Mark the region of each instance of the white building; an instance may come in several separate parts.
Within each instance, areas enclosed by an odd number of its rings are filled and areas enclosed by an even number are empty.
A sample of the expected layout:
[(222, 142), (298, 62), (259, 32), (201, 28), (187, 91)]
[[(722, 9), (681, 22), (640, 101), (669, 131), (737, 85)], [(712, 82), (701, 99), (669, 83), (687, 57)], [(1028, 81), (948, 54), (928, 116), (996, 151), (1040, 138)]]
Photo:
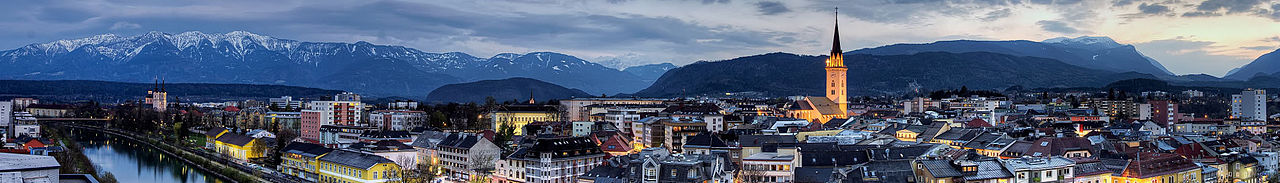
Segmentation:
[(426, 121), (428, 116), (425, 112), (421, 111), (397, 110), (377, 110), (379, 111), (374, 111), (369, 114), (368, 119), (370, 124), (384, 130), (408, 130), (423, 125)]
[(302, 101), (298, 100), (294, 100), (291, 96), (283, 96), (278, 98), (269, 98), (268, 101), (271, 106), (282, 109), (298, 109), (302, 108)]
[(60, 176), (59, 171), (60, 165), (54, 157), (50, 156), (33, 155), (6, 153), (0, 153), (0, 182), (19, 182), (56, 183), (60, 182)]
[(8, 128), (12, 122), (13, 107), (13, 103), (9, 101), (0, 101), (0, 136), (4, 136), (0, 140), (3, 140), (8, 138), (12, 138), (12, 136), (7, 136), (10, 134)]
[(478, 170), (493, 170), (500, 159), (501, 153), (501, 149), (496, 145), (487, 139), (478, 135), (463, 133), (455, 133), (448, 136), (436, 145), (437, 158), (443, 171), (441, 176), (448, 181), (467, 181), (471, 177), (479, 174)]
[(606, 154), (593, 142), (587, 137), (570, 137), (568, 138), (556, 138), (538, 139), (530, 146), (524, 147), (507, 157), (502, 168), (500, 168), (498, 175), (508, 180), (536, 183), (571, 182), (576, 182), (578, 177), (604, 162)]
[(1014, 179), (1010, 182), (1019, 183), (1028, 183), (1038, 179), (1038, 182), (1051, 182), (1068, 181), (1073, 180), (1074, 176), (1073, 170), (1075, 165), (1074, 161), (1061, 157), (1035, 158), (1027, 157), (1029, 158), (1021, 158), (1001, 160), (1004, 165), (1010, 172), (1014, 174)]
[(12, 128), (10, 136), (15, 137), (25, 136), (38, 138), (41, 137), (40, 132), (40, 126), (37, 120), (34, 116), (29, 113), (25, 112), (17, 112), (13, 113), (13, 117), (11, 126)]
[(1267, 106), (1266, 105), (1266, 95), (1265, 90), (1257, 89), (1247, 89), (1240, 94), (1232, 95), (1231, 116), (1234, 118), (1245, 120), (1265, 121), (1267, 116), (1266, 113)]

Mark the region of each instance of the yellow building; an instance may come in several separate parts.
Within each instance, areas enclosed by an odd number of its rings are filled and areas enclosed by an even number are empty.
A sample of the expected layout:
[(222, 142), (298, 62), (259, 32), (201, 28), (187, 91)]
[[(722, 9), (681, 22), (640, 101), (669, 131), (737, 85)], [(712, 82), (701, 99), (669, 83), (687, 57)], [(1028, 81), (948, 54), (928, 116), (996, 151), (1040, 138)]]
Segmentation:
[(401, 175), (401, 167), (391, 160), (380, 156), (346, 150), (334, 150), (318, 158), (317, 169), (319, 177), (317, 182), (322, 183), (393, 183), (402, 182)]
[(533, 122), (544, 121), (561, 121), (561, 112), (553, 105), (508, 105), (491, 112), (486, 117), (491, 123), (495, 131), (499, 131), (499, 128), (504, 124), (512, 124), (515, 128), (514, 130), (516, 135), (523, 135), (522, 128), (526, 125)]
[(283, 160), (280, 167), (280, 172), (289, 175), (297, 177), (314, 182), (318, 180), (318, 173), (316, 168), (318, 165), (318, 158), (334, 150), (332, 149), (323, 147), (322, 145), (297, 142), (291, 143), (281, 150), (281, 155)]
[(260, 145), (260, 140), (248, 136), (235, 133), (225, 133), (220, 135), (215, 142), (215, 151), (219, 153), (235, 159), (245, 161), (256, 158), (262, 158), (265, 150), (265, 145)]
[(229, 131), (224, 128), (220, 127), (214, 127), (205, 132), (205, 141), (206, 143), (205, 148), (213, 148), (216, 143), (218, 137), (219, 137)]
[(798, 132), (796, 135), (797, 140), (800, 142), (806, 142), (809, 137), (822, 136), (835, 136), (844, 130), (825, 130), (823, 131), (818, 131)]

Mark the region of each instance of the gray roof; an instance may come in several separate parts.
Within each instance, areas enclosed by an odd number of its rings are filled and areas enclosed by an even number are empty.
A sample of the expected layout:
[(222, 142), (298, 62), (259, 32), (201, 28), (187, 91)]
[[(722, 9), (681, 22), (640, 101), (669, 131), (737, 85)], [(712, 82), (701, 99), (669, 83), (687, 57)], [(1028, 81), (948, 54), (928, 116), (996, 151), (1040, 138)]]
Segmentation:
[(253, 138), (248, 136), (235, 133), (227, 133), (217, 138), (216, 140), (225, 143), (233, 144), (238, 146), (242, 146), (246, 145), (255, 139)]
[(477, 135), (462, 133), (454, 133), (449, 135), (445, 138), (439, 143), (436, 145), (443, 146), (464, 149), (469, 149), (476, 144), (479, 140), (484, 139)]
[(326, 154), (334, 149), (327, 148), (317, 144), (304, 143), (300, 142), (292, 142), (282, 149), (283, 152), (288, 153), (297, 154), (308, 157), (314, 157)]
[(951, 165), (949, 160), (922, 160), (918, 163), (922, 164), (925, 169), (930, 172), (934, 178), (958, 177), (963, 175), (958, 171)]
[(445, 132), (435, 131), (423, 131), (410, 145), (415, 147), (426, 148), (432, 148), (446, 138), (449, 134)]
[(55, 158), (51, 156), (18, 154), (6, 153), (0, 153), (0, 171), (8, 172), (15, 171), (40, 170), (45, 169), (58, 169), (60, 165)]
[(376, 155), (350, 151), (348, 150), (335, 150), (319, 158), (320, 160), (357, 168), (367, 169), (372, 167), (377, 164), (384, 163), (394, 163), (393, 161), (381, 156)]
[(981, 161), (975, 162), (978, 166), (978, 171), (971, 175), (967, 175), (963, 178), (967, 181), (982, 180), (991, 179), (1006, 178), (1010, 178), (1014, 176), (1009, 172), (1002, 166), (998, 160), (988, 160), (986, 161)]

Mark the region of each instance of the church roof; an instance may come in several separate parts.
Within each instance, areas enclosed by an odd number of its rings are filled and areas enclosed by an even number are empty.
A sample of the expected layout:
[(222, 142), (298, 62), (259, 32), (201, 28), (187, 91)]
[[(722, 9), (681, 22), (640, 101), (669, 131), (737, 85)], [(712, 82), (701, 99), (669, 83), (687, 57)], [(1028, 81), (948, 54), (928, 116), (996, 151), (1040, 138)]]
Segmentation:
[(804, 99), (810, 104), (813, 109), (817, 110), (820, 114), (825, 115), (836, 115), (843, 114), (845, 110), (839, 109), (839, 105), (829, 99), (825, 97), (817, 97), (811, 96)]

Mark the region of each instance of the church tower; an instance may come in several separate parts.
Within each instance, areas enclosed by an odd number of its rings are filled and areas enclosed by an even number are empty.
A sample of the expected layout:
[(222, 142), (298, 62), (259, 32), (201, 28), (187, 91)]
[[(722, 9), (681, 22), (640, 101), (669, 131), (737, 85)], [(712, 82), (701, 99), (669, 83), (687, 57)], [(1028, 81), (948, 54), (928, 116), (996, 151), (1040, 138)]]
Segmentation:
[[(839, 109), (844, 113), (847, 113), (848, 109), (847, 80), (847, 69), (844, 64), (840, 42), (838, 27), (838, 19), (837, 19), (834, 32), (833, 45), (829, 58), (825, 60), (826, 80), (826, 97), (838, 105)], [(838, 8), (837, 10), (837, 17), (838, 15)]]

